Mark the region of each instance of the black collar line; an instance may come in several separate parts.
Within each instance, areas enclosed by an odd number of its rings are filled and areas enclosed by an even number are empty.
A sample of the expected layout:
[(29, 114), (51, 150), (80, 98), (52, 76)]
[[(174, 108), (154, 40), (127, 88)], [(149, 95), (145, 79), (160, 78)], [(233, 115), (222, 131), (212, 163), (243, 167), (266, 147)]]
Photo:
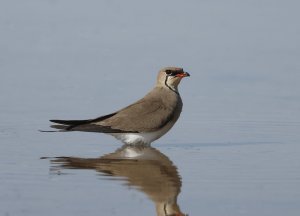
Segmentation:
[(167, 74), (165, 81), (165, 84), (170, 90), (174, 92), (178, 95), (179, 95), (179, 92), (174, 89), (167, 84), (167, 81), (169, 77)]

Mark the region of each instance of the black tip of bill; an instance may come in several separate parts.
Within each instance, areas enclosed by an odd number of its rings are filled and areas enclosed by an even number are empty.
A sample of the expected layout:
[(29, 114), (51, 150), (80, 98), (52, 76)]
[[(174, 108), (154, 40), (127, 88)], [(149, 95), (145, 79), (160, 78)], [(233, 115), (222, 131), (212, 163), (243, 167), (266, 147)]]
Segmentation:
[(191, 75), (187, 72), (184, 72), (185, 76), (188, 77)]

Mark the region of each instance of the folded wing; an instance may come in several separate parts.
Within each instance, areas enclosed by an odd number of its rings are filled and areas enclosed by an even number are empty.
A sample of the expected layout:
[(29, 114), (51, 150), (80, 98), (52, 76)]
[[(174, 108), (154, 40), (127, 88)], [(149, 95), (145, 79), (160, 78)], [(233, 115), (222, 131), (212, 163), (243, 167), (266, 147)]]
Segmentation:
[(134, 133), (145, 132), (149, 132), (157, 130), (165, 126), (174, 116), (174, 106), (167, 106), (160, 100), (149, 100), (141, 99), (135, 103), (117, 112), (94, 119), (82, 120), (49, 120), (57, 124), (50, 127), (66, 131), (85, 131), (89, 132), (112, 133), (121, 133), (130, 132)]

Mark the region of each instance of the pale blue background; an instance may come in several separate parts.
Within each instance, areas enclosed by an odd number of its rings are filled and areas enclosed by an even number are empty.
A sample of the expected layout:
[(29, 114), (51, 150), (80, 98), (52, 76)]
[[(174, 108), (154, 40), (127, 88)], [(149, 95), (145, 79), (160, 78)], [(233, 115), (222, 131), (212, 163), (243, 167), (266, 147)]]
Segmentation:
[(154, 215), (154, 206), (141, 192), (123, 187), (122, 183), (99, 180), (93, 171), (69, 171), (73, 175), (57, 176), (49, 174), (49, 161), (39, 160), (40, 156), (96, 156), (113, 151), (122, 144), (108, 136), (84, 133), (58, 134), (41, 134), (37, 129), (48, 129), (48, 119), (55, 118), (90, 118), (116, 110), (142, 97), (154, 84), (157, 72), (163, 66), (181, 66), (192, 75), (183, 81), (180, 88), (184, 103), (183, 115), (171, 132), (153, 145), (168, 156), (177, 166), (182, 177), (183, 185), (179, 200), (182, 211), (194, 215), (282, 215), (297, 216), (300, 211), (300, 132), (300, 28), (299, 1), (249, 0), (152, 1), (78, 0), (1, 0), (0, 6), (0, 215), (142, 215)]

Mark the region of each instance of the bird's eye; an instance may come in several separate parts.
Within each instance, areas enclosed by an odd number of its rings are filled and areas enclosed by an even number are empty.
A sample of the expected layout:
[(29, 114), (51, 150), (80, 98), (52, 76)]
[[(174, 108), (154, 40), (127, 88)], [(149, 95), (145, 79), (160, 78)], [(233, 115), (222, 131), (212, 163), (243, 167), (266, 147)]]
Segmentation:
[(169, 75), (171, 75), (172, 71), (170, 70), (166, 70), (166, 74)]

